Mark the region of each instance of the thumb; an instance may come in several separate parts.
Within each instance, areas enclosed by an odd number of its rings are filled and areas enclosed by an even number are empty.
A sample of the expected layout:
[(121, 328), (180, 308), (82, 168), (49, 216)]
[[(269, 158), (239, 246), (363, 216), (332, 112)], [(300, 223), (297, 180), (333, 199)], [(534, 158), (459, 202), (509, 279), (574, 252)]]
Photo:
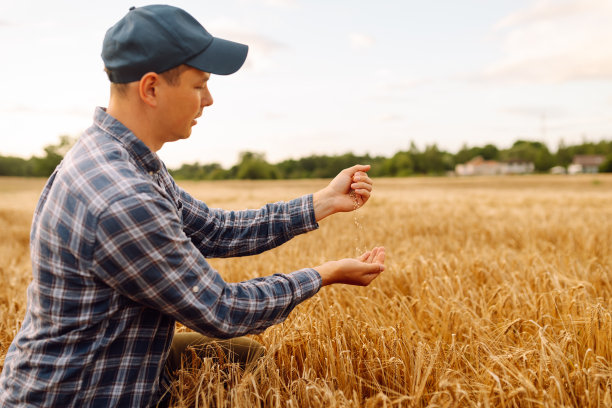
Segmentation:
[(371, 166), (372, 165), (362, 165), (358, 164), (349, 168), (350, 174), (354, 174), (359, 171), (361, 171), (366, 172), (370, 170)]
[(380, 275), (380, 273), (384, 271), (384, 265), (380, 264), (369, 263), (365, 264), (366, 268), (361, 275), (362, 284), (366, 286), (368, 285), (375, 279)]

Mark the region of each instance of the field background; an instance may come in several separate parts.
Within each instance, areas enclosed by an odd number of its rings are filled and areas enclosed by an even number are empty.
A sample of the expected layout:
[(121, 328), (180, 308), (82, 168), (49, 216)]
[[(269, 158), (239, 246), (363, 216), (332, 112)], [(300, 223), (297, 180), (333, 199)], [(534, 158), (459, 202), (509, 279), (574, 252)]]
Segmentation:
[[(357, 250), (384, 244), (387, 251), (387, 270), (366, 289), (339, 285), (323, 288), (316, 296), (298, 307), (285, 323), (254, 337), (269, 349), (266, 356), (253, 372), (242, 373), (237, 367), (203, 360), (182, 371), (173, 391), (176, 406), (271, 407), (376, 407), (380, 406), (449, 407), (612, 407), (612, 177), (602, 175), (571, 177), (538, 176), (479, 178), (420, 178), (375, 180), (375, 192), (368, 205), (353, 214), (339, 214), (321, 222), (321, 229), (299, 237), (281, 247), (258, 256), (210, 261), (229, 282), (317, 265), (325, 261), (356, 255)], [(31, 215), (45, 180), (0, 177), (0, 365), (25, 313), (25, 291), (31, 275), (28, 246)], [(324, 180), (257, 182), (181, 182), (186, 189), (212, 206), (232, 209), (257, 208), (269, 201), (286, 200), (324, 187)]]

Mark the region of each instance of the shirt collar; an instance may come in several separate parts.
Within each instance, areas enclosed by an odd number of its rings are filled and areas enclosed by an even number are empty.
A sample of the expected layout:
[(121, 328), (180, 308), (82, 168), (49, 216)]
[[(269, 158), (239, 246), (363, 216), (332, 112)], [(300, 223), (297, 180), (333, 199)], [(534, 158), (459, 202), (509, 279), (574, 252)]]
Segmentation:
[(126, 127), (116, 119), (107, 113), (105, 108), (96, 107), (94, 117), (94, 124), (121, 143), (134, 159), (143, 167), (146, 172), (157, 172), (162, 168), (161, 161), (158, 156), (147, 147), (144, 142), (137, 137)]

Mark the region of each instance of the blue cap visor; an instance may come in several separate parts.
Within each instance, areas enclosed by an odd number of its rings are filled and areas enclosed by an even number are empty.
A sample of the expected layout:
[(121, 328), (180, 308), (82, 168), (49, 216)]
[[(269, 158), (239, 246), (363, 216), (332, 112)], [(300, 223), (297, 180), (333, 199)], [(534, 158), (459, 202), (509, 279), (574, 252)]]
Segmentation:
[(184, 64), (208, 73), (220, 75), (228, 75), (234, 73), (243, 65), (248, 53), (248, 46), (243, 44), (214, 37), (209, 46), (202, 52), (184, 62)]

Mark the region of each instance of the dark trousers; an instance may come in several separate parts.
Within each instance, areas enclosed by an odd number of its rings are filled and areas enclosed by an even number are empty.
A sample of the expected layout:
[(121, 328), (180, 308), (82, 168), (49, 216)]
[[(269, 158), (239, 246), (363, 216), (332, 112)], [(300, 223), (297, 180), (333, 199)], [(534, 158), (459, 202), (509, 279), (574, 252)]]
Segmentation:
[[(247, 370), (251, 368), (259, 358), (263, 356), (265, 349), (261, 344), (247, 337), (241, 337), (223, 340), (211, 338), (195, 332), (185, 332), (181, 333), (176, 333), (173, 340), (168, 358), (165, 365), (165, 370), (172, 381), (177, 370), (190, 364), (192, 353), (195, 352), (199, 358), (210, 358), (219, 359), (220, 351), (226, 362), (238, 363), (243, 369)], [(165, 393), (157, 407), (167, 407), (169, 402), (169, 393)]]

